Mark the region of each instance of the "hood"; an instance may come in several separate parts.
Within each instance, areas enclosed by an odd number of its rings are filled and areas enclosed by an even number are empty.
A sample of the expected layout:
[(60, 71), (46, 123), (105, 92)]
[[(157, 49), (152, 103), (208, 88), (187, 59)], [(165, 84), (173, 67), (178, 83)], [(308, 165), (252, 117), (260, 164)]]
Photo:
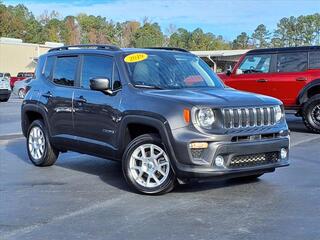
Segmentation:
[(198, 106), (225, 107), (238, 107), (259, 106), (274, 105), (278, 105), (282, 104), (280, 101), (274, 98), (262, 95), (256, 94), (235, 90), (231, 88), (202, 88), (198, 89), (183, 89), (161, 90), (150, 90), (144, 91), (144, 94), (175, 101), (184, 102), (194, 106)]

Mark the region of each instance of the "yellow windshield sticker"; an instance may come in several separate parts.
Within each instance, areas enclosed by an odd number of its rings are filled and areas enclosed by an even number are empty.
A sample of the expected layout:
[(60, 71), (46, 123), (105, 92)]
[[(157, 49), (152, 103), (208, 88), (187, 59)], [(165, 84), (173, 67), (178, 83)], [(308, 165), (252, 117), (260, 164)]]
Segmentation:
[(125, 57), (124, 60), (125, 62), (129, 63), (133, 63), (142, 61), (148, 58), (148, 55), (144, 53), (133, 53), (135, 54), (131, 54)]

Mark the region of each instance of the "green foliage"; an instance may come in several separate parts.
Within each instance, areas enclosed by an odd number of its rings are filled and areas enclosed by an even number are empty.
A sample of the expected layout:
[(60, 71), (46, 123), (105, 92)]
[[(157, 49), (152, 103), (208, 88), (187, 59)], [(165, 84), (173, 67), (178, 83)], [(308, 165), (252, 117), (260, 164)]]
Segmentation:
[(159, 47), (163, 46), (164, 41), (164, 37), (160, 27), (157, 23), (150, 23), (146, 22), (143, 26), (137, 29), (134, 35), (133, 40), (133, 46), (136, 47)]
[(247, 32), (243, 32), (230, 42), (224, 40), (222, 36), (217, 36), (211, 33), (206, 33), (200, 28), (190, 31), (183, 28), (176, 29), (174, 25), (169, 26), (168, 36), (165, 36), (158, 23), (152, 23), (145, 19), (142, 25), (136, 21), (116, 22), (108, 21), (105, 17), (82, 14), (75, 16), (67, 16), (63, 20), (55, 10), (50, 13), (46, 11), (37, 18), (23, 5), (19, 4), (15, 6), (6, 5), (0, 0), (0, 37), (6, 37), (21, 38), (24, 42), (39, 43), (43, 43), (47, 41), (56, 42), (62, 42), (66, 44), (94, 43), (101, 44), (116, 44), (122, 47), (139, 47), (162, 46), (178, 47), (193, 50), (240, 49), (274, 47), (300, 46), (305, 45), (320, 45), (320, 13), (304, 16), (283, 18), (279, 21), (275, 30), (271, 32), (262, 24), (258, 25), (250, 37)]
[(176, 32), (171, 35), (169, 41), (169, 46), (172, 47), (176, 47), (188, 49), (193, 50), (206, 50), (225, 49), (229, 49), (230, 47), (229, 43), (223, 40), (222, 36), (216, 36), (211, 33), (204, 33), (202, 29), (198, 28), (191, 32), (189, 32), (185, 29), (183, 28), (179, 28)]

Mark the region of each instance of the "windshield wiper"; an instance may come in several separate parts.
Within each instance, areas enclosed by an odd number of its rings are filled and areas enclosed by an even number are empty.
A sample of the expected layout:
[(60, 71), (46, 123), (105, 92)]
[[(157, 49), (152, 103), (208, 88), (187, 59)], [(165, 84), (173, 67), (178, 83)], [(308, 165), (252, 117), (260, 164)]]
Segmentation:
[(155, 89), (162, 90), (164, 89), (158, 86), (152, 85), (145, 85), (137, 84), (133, 86), (136, 87), (140, 88)]

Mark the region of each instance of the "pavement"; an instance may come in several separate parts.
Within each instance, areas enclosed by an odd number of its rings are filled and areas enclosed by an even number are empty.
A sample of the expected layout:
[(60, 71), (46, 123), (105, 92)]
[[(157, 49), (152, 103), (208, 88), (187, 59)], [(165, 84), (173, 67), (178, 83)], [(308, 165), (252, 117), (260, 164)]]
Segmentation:
[(0, 239), (34, 240), (57, 239), (61, 240), (82, 239), (112, 239), (116, 240), (123, 239), (184, 239), (217, 239), (221, 240), (228, 239), (273, 239), (290, 240), (294, 239), (313, 240), (320, 239), (320, 149), (319, 145), (320, 135), (308, 132), (300, 119), (291, 115), (287, 117), (291, 133), (291, 167), (278, 169), (273, 173), (265, 174), (259, 180), (251, 181), (230, 180), (217, 182), (195, 183), (177, 186), (173, 192), (160, 196), (146, 196), (133, 193), (127, 186), (122, 176), (120, 163), (71, 152), (61, 154), (53, 167), (41, 168), (33, 166), (28, 159), (26, 152), (25, 141), (21, 134), (20, 121), (20, 100), (13, 98), (7, 103), (0, 103)]

